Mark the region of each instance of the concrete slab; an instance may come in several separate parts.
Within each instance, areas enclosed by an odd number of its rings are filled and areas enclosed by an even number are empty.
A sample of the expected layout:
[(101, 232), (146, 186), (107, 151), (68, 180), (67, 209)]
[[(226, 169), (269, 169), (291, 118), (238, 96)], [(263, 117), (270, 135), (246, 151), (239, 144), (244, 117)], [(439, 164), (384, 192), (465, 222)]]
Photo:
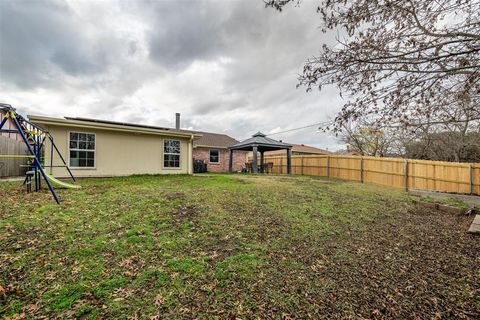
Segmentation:
[(436, 203), (421, 201), (415, 201), (417, 200), (413, 201), (423, 208), (450, 213), (459, 215), (461, 214), (465, 214), (467, 210), (465, 209), (460, 208)]
[(480, 214), (477, 214), (474, 219), (473, 224), (476, 224), (480, 225)]
[(476, 215), (473, 222), (472, 223), (468, 231), (470, 233), (476, 234), (480, 234), (480, 214), (478, 215)]
[(463, 202), (472, 207), (475, 207), (480, 208), (480, 196), (471, 195), (455, 194), (445, 193), (432, 191), (416, 190), (409, 190), (409, 193), (421, 196), (430, 196), (430, 197), (439, 199), (454, 198)]

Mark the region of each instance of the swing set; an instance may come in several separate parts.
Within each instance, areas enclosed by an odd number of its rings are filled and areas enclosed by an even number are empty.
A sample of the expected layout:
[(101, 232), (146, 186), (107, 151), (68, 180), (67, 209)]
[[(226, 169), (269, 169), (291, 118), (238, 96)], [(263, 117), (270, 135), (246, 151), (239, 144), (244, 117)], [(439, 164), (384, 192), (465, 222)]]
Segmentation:
[[(34, 191), (37, 192), (41, 191), (42, 177), (46, 183), (48, 188), (57, 204), (60, 204), (60, 200), (54, 189), (53, 184), (54, 183), (61, 187), (68, 188), (80, 188), (80, 186), (63, 182), (46, 173), (45, 168), (50, 168), (50, 175), (54, 167), (65, 167), (74, 183), (76, 180), (66, 163), (64, 158), (55, 144), (53, 137), (49, 133), (38, 126), (32, 123), (17, 113), (15, 108), (8, 104), (0, 103), (0, 112), (5, 114), (4, 118), (0, 123), (0, 133), (14, 133), (20, 135), (28, 150), (28, 155), (0, 155), (0, 158), (27, 158), (28, 160), (26, 175), (23, 183), (26, 187), (27, 192), (32, 192), (32, 179), (34, 184)], [(44, 154), (46, 142), (51, 144), (50, 153), (50, 165), (44, 166)], [(54, 166), (53, 161), (54, 151), (57, 153), (63, 164)], [(14, 125), (15, 129), (3, 129), (9, 118)]]

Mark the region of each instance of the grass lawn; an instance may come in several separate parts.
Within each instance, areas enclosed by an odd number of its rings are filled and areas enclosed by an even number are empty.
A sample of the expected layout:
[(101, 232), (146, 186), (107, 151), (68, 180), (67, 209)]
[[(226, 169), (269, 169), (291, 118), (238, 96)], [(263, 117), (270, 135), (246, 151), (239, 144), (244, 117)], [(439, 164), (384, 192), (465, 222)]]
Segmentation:
[(415, 207), (409, 197), (400, 190), (363, 184), (307, 177), (229, 175), (205, 175), (201, 176), (139, 176), (120, 178), (80, 180), (81, 190), (58, 190), (63, 203), (57, 207), (48, 192), (24, 194), (19, 182), (0, 182), (0, 317), (10, 318), (157, 319), (239, 319), (374, 318), (480, 318), (480, 238), (465, 233), (473, 217), (459, 216)]

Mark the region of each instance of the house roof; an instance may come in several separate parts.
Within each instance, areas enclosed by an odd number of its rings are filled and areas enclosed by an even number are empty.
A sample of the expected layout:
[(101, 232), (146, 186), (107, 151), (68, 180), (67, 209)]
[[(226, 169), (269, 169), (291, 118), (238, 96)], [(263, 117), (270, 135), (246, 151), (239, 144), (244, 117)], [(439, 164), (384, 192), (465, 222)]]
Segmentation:
[(214, 133), (208, 132), (199, 132), (203, 136), (194, 142), (194, 147), (210, 147), (221, 148), (225, 149), (229, 147), (238, 143), (239, 141), (225, 134)]
[(334, 152), (334, 154), (341, 155), (359, 155), (361, 154), (357, 152), (352, 150), (348, 150), (348, 148), (346, 149), (341, 149)]
[(122, 122), (109, 121), (97, 119), (68, 117), (62, 118), (42, 117), (44, 116), (29, 115), (28, 117), (31, 122), (40, 125), (51, 125), (73, 127), (100, 129), (117, 131), (130, 132), (149, 134), (154, 134), (167, 135), (177, 137), (193, 137), (195, 140), (203, 136), (198, 132), (186, 130), (178, 130), (174, 128), (169, 128)]
[[(292, 144), (292, 152), (302, 153), (307, 154), (329, 154), (332, 152), (319, 148), (302, 144)], [(284, 151), (280, 150), (276, 150), (274, 151), (269, 151), (267, 154), (269, 155), (284, 154)]]
[(258, 132), (251, 137), (247, 139), (232, 146), (230, 148), (234, 150), (250, 150), (254, 147), (257, 147), (261, 151), (265, 151), (281, 149), (291, 149), (292, 145), (278, 141), (268, 137), (264, 133)]

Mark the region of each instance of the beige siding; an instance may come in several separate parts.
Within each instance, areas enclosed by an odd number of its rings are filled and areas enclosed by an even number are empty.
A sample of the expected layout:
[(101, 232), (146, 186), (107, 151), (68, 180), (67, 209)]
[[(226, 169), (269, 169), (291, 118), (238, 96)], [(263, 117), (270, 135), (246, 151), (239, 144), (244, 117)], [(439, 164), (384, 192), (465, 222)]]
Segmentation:
[[(68, 165), (69, 157), (68, 139), (70, 131), (92, 133), (96, 133), (96, 148), (95, 161), (96, 165), (95, 169), (71, 169), (74, 175), (79, 177), (98, 176), (119, 176), (137, 174), (169, 174), (192, 173), (192, 149), (190, 139), (150, 134), (113, 131), (101, 129), (91, 129), (49, 125), (51, 126), (45, 127), (52, 135), (58, 148), (64, 157)], [(180, 168), (163, 168), (163, 139), (172, 139), (181, 141)], [(47, 172), (51, 172), (55, 177), (67, 177), (69, 172), (64, 168), (54, 168), (51, 170), (47, 168)], [(50, 166), (50, 145), (48, 142), (45, 152), (45, 164)], [(58, 165), (62, 164), (60, 159), (54, 151), (53, 165)]]

